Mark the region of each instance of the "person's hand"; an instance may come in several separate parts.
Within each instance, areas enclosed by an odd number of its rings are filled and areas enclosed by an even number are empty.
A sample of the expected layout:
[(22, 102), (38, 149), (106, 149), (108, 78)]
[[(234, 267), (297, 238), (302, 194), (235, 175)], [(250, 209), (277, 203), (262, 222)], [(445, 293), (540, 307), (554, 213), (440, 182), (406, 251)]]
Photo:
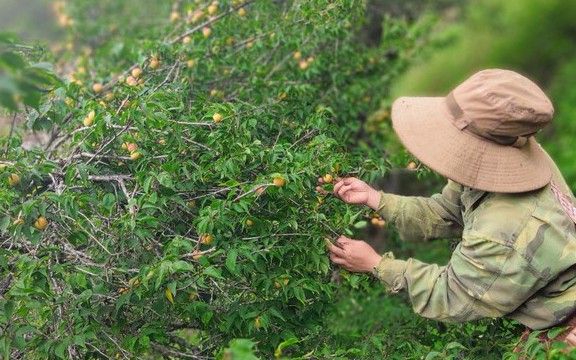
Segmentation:
[[(334, 196), (349, 204), (358, 204), (367, 205), (375, 210), (378, 208), (380, 199), (380, 193), (365, 182), (356, 178), (351, 177), (338, 180), (334, 186)], [(321, 183), (325, 183), (321, 178), (317, 179)]]
[(344, 236), (340, 236), (337, 241), (337, 244), (329, 246), (330, 256), (330, 260), (334, 263), (341, 266), (350, 271), (355, 272), (371, 272), (381, 259), (381, 256), (368, 244), (364, 241), (354, 240), (348, 238)]

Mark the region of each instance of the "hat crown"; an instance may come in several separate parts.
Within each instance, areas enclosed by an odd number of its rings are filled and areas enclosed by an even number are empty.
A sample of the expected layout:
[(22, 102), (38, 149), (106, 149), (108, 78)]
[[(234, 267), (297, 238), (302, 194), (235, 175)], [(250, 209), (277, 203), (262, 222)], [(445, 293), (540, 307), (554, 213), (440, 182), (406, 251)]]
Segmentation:
[(512, 137), (527, 136), (535, 133), (551, 122), (554, 112), (552, 103), (541, 89), (533, 82), (527, 78), (513, 71), (497, 69), (491, 69), (477, 72), (452, 91), (452, 96), (461, 110), (460, 118), (454, 120), (459, 129), (467, 128), (477, 135), (490, 139), (497, 137)]

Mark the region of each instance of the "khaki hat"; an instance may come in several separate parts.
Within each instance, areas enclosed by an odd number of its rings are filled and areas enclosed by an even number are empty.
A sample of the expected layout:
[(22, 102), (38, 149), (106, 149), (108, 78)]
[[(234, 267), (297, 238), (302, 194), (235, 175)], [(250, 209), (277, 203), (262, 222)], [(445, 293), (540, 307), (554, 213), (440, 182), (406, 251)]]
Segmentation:
[(551, 102), (541, 89), (529, 79), (513, 71), (497, 69), (482, 70), (473, 75), (457, 87), (446, 97), (403, 97), (396, 100), (392, 108), (392, 120), (394, 128), (404, 146), (425, 165), (447, 178), (465, 186), (485, 191), (511, 193), (530, 191), (543, 187), (551, 180), (552, 172), (547, 155), (532, 135), (551, 122), (554, 111)]

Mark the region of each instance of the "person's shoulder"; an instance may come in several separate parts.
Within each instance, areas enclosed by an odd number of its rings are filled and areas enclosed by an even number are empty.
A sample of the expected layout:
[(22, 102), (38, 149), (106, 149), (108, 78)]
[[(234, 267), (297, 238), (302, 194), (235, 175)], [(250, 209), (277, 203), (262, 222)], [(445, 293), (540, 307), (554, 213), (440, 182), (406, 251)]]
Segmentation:
[(546, 187), (532, 191), (517, 193), (500, 193), (492, 192), (487, 194), (484, 200), (477, 209), (482, 213), (496, 215), (513, 214), (515, 215), (524, 214), (528, 215), (532, 213), (537, 206), (545, 192)]
[(471, 215), (469, 231), (474, 233), (504, 244), (511, 245), (526, 226), (531, 219), (534, 212), (537, 208), (540, 201), (542, 188), (535, 191), (520, 193), (487, 193), (483, 200), (474, 211)]

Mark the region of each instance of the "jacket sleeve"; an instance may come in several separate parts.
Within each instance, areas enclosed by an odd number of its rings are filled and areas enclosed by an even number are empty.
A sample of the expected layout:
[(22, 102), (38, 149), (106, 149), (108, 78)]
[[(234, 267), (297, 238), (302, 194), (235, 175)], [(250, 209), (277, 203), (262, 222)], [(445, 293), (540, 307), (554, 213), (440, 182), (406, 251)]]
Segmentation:
[(374, 275), (393, 291), (407, 290), (415, 312), (427, 318), (450, 322), (462, 322), (487, 317), (498, 317), (512, 312), (544, 285), (543, 281), (532, 268), (530, 263), (514, 249), (487, 239), (470, 237), (464, 239), (455, 250), (447, 266), (430, 265), (414, 259), (396, 260), (390, 253), (385, 254), (374, 270)]
[(381, 192), (380, 202), (378, 212), (385, 220), (394, 224), (401, 238), (409, 241), (442, 238), (460, 237), (462, 232), (462, 217), (460, 207), (461, 186), (455, 182), (449, 181), (440, 194), (436, 194), (429, 198), (397, 195)]

